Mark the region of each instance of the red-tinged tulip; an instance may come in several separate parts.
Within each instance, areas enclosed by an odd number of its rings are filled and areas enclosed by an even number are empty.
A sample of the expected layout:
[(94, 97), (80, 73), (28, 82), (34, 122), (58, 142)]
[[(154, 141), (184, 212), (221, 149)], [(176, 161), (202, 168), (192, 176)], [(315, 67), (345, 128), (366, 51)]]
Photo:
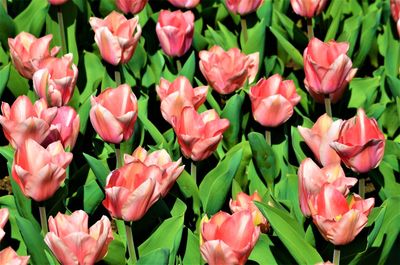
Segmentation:
[(160, 85), (157, 85), (156, 88), (157, 93), (161, 100), (161, 109), (162, 115), (166, 121), (168, 121), (171, 125), (171, 120), (173, 116), (179, 116), (185, 106), (193, 106), (196, 110), (205, 102), (208, 90), (208, 86), (201, 86), (194, 88), (192, 86), (187, 78), (183, 76), (180, 76), (171, 83), (168, 80), (161, 78)]
[(135, 221), (141, 219), (152, 205), (159, 199), (160, 195), (159, 191), (156, 191), (157, 179), (162, 179), (162, 170), (157, 166), (153, 165), (147, 166), (141, 161), (137, 160), (127, 164), (111, 172), (107, 179), (107, 183), (105, 189), (106, 198), (103, 202), (104, 207), (108, 210), (111, 216), (128, 221)]
[(332, 40), (327, 43), (325, 43), (316, 38), (312, 38), (309, 43), (303, 54), (304, 63), (305, 79), (304, 81), (306, 88), (316, 100), (321, 101), (325, 95), (329, 95), (332, 101), (335, 102), (341, 97), (347, 85), (357, 72), (357, 69), (352, 68), (352, 61), (346, 54), (349, 48), (349, 44), (344, 42), (336, 42)]
[(312, 211), (313, 221), (324, 238), (328, 241), (335, 245), (344, 245), (350, 243), (359, 233), (367, 223), (369, 214), (374, 205), (374, 198), (371, 198), (364, 200), (356, 194), (353, 195), (349, 203), (347, 201), (344, 195), (339, 191), (330, 185), (323, 186), (312, 207)]
[(226, 5), (229, 11), (235, 14), (244, 15), (251, 13), (255, 11), (263, 4), (264, 0), (225, 0)]
[(48, 0), (51, 5), (61, 5), (69, 1), (67, 0)]
[(27, 265), (29, 260), (30, 256), (18, 256), (18, 255), (11, 247), (7, 247), (0, 252), (0, 264), (5, 265)]
[(278, 74), (276, 74), (267, 79), (263, 78), (255, 85), (251, 87), (249, 95), (251, 100), (253, 116), (255, 120), (264, 126), (269, 127), (275, 127), (280, 125), (287, 121), (293, 115), (294, 106), (298, 104), (301, 98), (296, 92), (296, 88), (292, 80), (282, 80), (282, 77)]
[(51, 215), (48, 222), (49, 226), (49, 230), (44, 239), (46, 243), (60, 262), (61, 264), (68, 265), (72, 265), (77, 264), (81, 265), (86, 264), (93, 264), (98, 261), (99, 261), (106, 255), (109, 245), (114, 238), (113, 238), (110, 220), (106, 216), (102, 216), (102, 218), (89, 228), (88, 225), (88, 216), (83, 210), (78, 210), (69, 215), (58, 213), (54, 219)]
[(328, 0), (291, 0), (290, 2), (295, 13), (299, 15), (304, 17), (311, 18), (318, 15), (324, 10)]
[(65, 151), (60, 141), (49, 144), (46, 149), (32, 139), (27, 139), (24, 144), (19, 147), (15, 152), (12, 170), (12, 176), (21, 189), (25, 196), (29, 197), (39, 202), (48, 199), (53, 196), (64, 180), (66, 176), (66, 169), (72, 160), (73, 154)]
[(194, 14), (190, 11), (183, 12), (179, 10), (173, 12), (166, 10), (161, 10), (156, 27), (156, 32), (162, 48), (165, 54), (169, 56), (175, 57), (175, 56), (179, 57), (183, 55), (188, 51), (191, 46), (194, 32)]
[(347, 167), (358, 173), (365, 173), (377, 167), (382, 159), (384, 154), (385, 142), (384, 134), (380, 130), (376, 120), (372, 118), (368, 118), (364, 110), (359, 108), (356, 116), (348, 120), (343, 122), (340, 130), (338, 139), (330, 144), (331, 146), (338, 154)]
[(113, 65), (125, 64), (130, 60), (133, 55), (141, 35), (141, 28), (138, 22), (138, 18), (137, 16), (131, 19), (127, 20), (123, 14), (113, 11), (103, 19), (92, 17), (90, 18), (89, 22), (92, 28), (95, 32), (95, 40), (99, 48), (102, 58), (109, 63)]
[(146, 5), (148, 1), (149, 0), (116, 0), (116, 2), (115, 2), (117, 6), (123, 13), (128, 14), (128, 13), (135, 14), (139, 13), (143, 10)]
[(10, 108), (9, 103), (2, 102), (1, 110), (3, 115), (0, 115), (0, 123), (3, 128), (4, 135), (14, 148), (16, 148), (24, 143), (26, 139), (30, 138), (35, 140), (36, 142), (41, 143), (44, 141), (50, 132), (50, 125), (57, 113), (57, 107), (49, 108), (48, 109), (46, 101), (42, 99), (37, 101), (33, 104), (27, 96), (23, 95), (18, 97)]
[(321, 165), (326, 166), (330, 164), (335, 164), (340, 163), (341, 160), (334, 149), (331, 148), (330, 144), (338, 138), (341, 124), (342, 120), (333, 121), (331, 117), (330, 118), (327, 114), (321, 115), (311, 129), (299, 126), (298, 125), (298, 130), (300, 134), (306, 143), (313, 153), (315, 157)]
[(259, 62), (259, 54), (258, 52), (248, 55), (242, 54), (238, 48), (232, 48), (225, 52), (220, 46), (213, 46), (209, 51), (201, 50), (199, 54), (200, 60), (199, 65), (202, 73), (211, 87), (221, 94), (229, 94), (243, 87), (247, 79), (251, 84), (257, 75)]
[(5, 234), (4, 230), (3, 229), (8, 220), (9, 216), (9, 212), (8, 208), (3, 208), (1, 209), (0, 210), (0, 241), (1, 241)]
[(136, 161), (140, 161), (149, 167), (152, 166), (157, 166), (162, 172), (163, 174), (157, 175), (155, 191), (161, 193), (161, 197), (165, 197), (174, 184), (176, 180), (180, 175), (184, 169), (184, 166), (180, 166), (182, 158), (179, 158), (175, 163), (171, 158), (167, 152), (167, 151), (163, 149), (155, 151), (149, 154), (145, 149), (139, 146), (135, 150), (132, 155), (124, 154), (124, 163), (127, 164)]
[(92, 125), (96, 131), (101, 137), (104, 140), (108, 142), (117, 144), (128, 139), (132, 136), (135, 122), (137, 118), (137, 98), (126, 83), (115, 88), (109, 88), (102, 92), (99, 96), (91, 98), (92, 107), (90, 111), (90, 118)]
[(44, 60), (40, 63), (41, 69), (34, 73), (32, 79), (34, 88), (39, 97), (46, 99), (49, 105), (54, 106), (59, 106), (66, 105), (70, 100), (73, 94), (78, 75), (78, 70), (75, 64), (73, 64), (73, 56), (71, 53), (65, 55), (60, 58), (53, 58), (46, 60)]
[(320, 169), (311, 158), (307, 158), (303, 160), (298, 170), (299, 186), (298, 184), (300, 206), (302, 211), (305, 216), (311, 216), (311, 211), (309, 207), (309, 203), (314, 201), (323, 186), (328, 183), (330, 184), (345, 196), (349, 193), (349, 189), (357, 183), (357, 178), (350, 178), (346, 177), (344, 172), (342, 168), (339, 163), (335, 164), (330, 164)]
[(200, 249), (202, 257), (209, 265), (230, 264), (235, 264), (240, 265), (245, 264), (250, 254), (258, 239), (260, 232), (260, 228), (254, 225), (251, 212), (244, 210), (230, 215), (224, 212), (220, 212), (216, 214), (209, 220), (206, 215), (202, 220), (200, 226)]
[(172, 122), (181, 150), (185, 157), (192, 159), (194, 161), (198, 161), (203, 160), (210, 156), (215, 150), (223, 137), (222, 134), (229, 126), (229, 121), (226, 119), (220, 119), (218, 114), (214, 109), (208, 110), (200, 114), (192, 107), (184, 107), (180, 116), (178, 117), (172, 117)]
[(193, 8), (199, 4), (200, 2), (200, 0), (168, 0), (170, 3), (176, 7), (180, 8), (184, 8), (189, 9)]
[(39, 64), (42, 59), (44, 59), (55, 56), (61, 48), (59, 47), (53, 47), (49, 52), (50, 43), (53, 37), (51, 34), (45, 36), (41, 38), (37, 38), (31, 34), (26, 32), (22, 32), (13, 39), (9, 37), (8, 42), (10, 48), (10, 52), (11, 58), (15, 67), (20, 74), (26, 78), (31, 79), (35, 71), (39, 70)]
[(390, 3), (391, 10), (392, 16), (397, 25), (397, 28), (399, 36), (400, 36), (400, 0), (391, 0)]

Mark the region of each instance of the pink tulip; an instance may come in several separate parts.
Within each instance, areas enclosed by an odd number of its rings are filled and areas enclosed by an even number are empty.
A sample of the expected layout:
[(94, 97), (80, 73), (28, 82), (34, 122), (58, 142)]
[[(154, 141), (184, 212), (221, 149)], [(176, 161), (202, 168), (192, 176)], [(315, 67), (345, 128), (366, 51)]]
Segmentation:
[(280, 125), (287, 121), (293, 115), (294, 106), (298, 104), (301, 98), (296, 92), (296, 88), (292, 80), (287, 80), (283, 81), (281, 75), (276, 74), (267, 79), (263, 78), (255, 85), (251, 87), (249, 95), (251, 100), (253, 116), (255, 120), (264, 126), (269, 127), (275, 127)]
[(162, 48), (165, 54), (169, 56), (175, 57), (175, 56), (179, 57), (183, 55), (188, 51), (191, 46), (194, 32), (194, 14), (190, 11), (183, 12), (179, 10), (173, 12), (166, 10), (161, 10), (156, 27), (156, 32)]
[(343, 122), (340, 130), (338, 139), (331, 144), (331, 146), (338, 154), (347, 167), (358, 173), (365, 173), (377, 167), (382, 159), (384, 154), (385, 138), (378, 125), (375, 119), (367, 117), (363, 109), (358, 109), (356, 116), (348, 120)]
[(128, 14), (128, 13), (135, 14), (140, 13), (145, 7), (148, 1), (149, 0), (116, 0), (116, 2), (115, 2), (119, 10), (120, 9), (123, 13)]
[(325, 185), (322, 188), (316, 199), (315, 204), (312, 205), (312, 211), (313, 221), (324, 238), (328, 241), (335, 245), (344, 245), (350, 243), (359, 233), (367, 223), (369, 214), (374, 205), (374, 198), (371, 198), (364, 200), (356, 194), (352, 197), (349, 203), (346, 200), (345, 196), (331, 185)]
[(167, 151), (163, 149), (155, 151), (149, 154), (147, 152), (145, 149), (139, 146), (135, 150), (132, 155), (124, 154), (124, 160), (125, 164), (132, 163), (130, 162), (138, 161), (142, 162), (145, 166), (156, 166), (161, 170), (162, 174), (157, 175), (155, 191), (161, 193), (161, 197), (165, 197), (174, 184), (176, 180), (180, 175), (184, 169), (184, 166), (180, 166), (182, 160), (180, 157), (177, 162), (173, 162)]
[(208, 86), (202, 86), (194, 88), (192, 86), (187, 78), (183, 76), (180, 76), (171, 83), (165, 79), (161, 78), (160, 85), (157, 85), (156, 88), (157, 93), (161, 100), (161, 109), (162, 115), (166, 121), (168, 121), (171, 125), (171, 120), (173, 116), (179, 116), (185, 106), (193, 106), (196, 110), (205, 102), (208, 91)]
[(51, 5), (61, 5), (69, 1), (67, 0), (48, 0)]
[(321, 165), (325, 166), (331, 164), (335, 164), (340, 163), (341, 160), (334, 149), (331, 148), (330, 144), (338, 138), (341, 124), (342, 120), (333, 121), (331, 117), (326, 114), (320, 116), (311, 129), (299, 126), (298, 125), (298, 130), (301, 136), (302, 136), (306, 143), (313, 153), (315, 157)]
[(226, 119), (220, 119), (218, 114), (214, 109), (208, 110), (200, 114), (199, 115), (193, 107), (184, 107), (180, 116), (178, 117), (172, 117), (172, 125), (177, 136), (180, 147), (185, 157), (189, 158), (195, 161), (203, 160), (210, 156), (214, 152), (222, 138), (222, 134), (229, 126), (229, 121)]
[(330, 184), (344, 195), (346, 196), (349, 192), (349, 189), (357, 183), (357, 178), (350, 178), (346, 177), (342, 168), (339, 163), (335, 164), (330, 164), (320, 169), (311, 158), (307, 158), (303, 160), (298, 170), (299, 184), (298, 186), (300, 206), (302, 211), (305, 216), (311, 216), (311, 211), (309, 207), (310, 202), (313, 202), (323, 186), (328, 183)]
[(171, 4), (175, 6), (175, 7), (182, 8), (190, 9), (196, 7), (200, 2), (200, 0), (168, 0)]
[(41, 64), (41, 69), (34, 73), (32, 79), (34, 88), (39, 97), (46, 99), (49, 105), (54, 106), (59, 106), (66, 105), (70, 100), (73, 94), (78, 75), (78, 70), (75, 64), (73, 64), (73, 55), (69, 53), (60, 58), (54, 58), (46, 60), (42, 60)]
[(24, 144), (19, 147), (15, 152), (12, 170), (12, 175), (14, 179), (19, 186), (24, 195), (33, 199), (38, 202), (43, 201), (53, 196), (64, 180), (66, 176), (66, 169), (72, 160), (73, 154), (65, 151), (60, 141), (55, 142), (50, 144), (46, 149), (32, 139), (27, 139)]
[(209, 265), (228, 264), (236, 264), (241, 265), (245, 264), (250, 254), (258, 239), (261, 230), (253, 224), (252, 216), (249, 211), (244, 210), (230, 215), (224, 212), (220, 212), (216, 214), (209, 220), (206, 215), (202, 220), (200, 226), (200, 249), (202, 257)]
[(41, 38), (37, 38), (31, 34), (26, 32), (22, 32), (13, 39), (9, 37), (8, 42), (10, 48), (10, 52), (11, 58), (15, 67), (20, 74), (26, 78), (31, 79), (35, 71), (39, 70), (39, 64), (42, 59), (44, 59), (55, 56), (61, 48), (59, 47), (53, 47), (49, 53), (50, 43), (53, 37), (51, 34), (45, 36)]
[(295, 13), (299, 15), (304, 17), (311, 18), (318, 15), (324, 10), (328, 0), (291, 0), (290, 2)]
[(141, 35), (141, 28), (138, 22), (138, 16), (128, 20), (120, 13), (113, 11), (103, 19), (91, 17), (89, 21), (93, 30), (95, 31), (95, 40), (99, 48), (102, 58), (109, 63), (113, 65), (124, 64), (128, 62), (133, 55)]
[(5, 265), (27, 265), (29, 260), (30, 256), (18, 256), (18, 255), (11, 247), (7, 247), (0, 252), (0, 264)]
[(400, 37), (400, 0), (390, 0), (390, 4), (392, 16), (397, 25), (397, 30)]
[(3, 115), (0, 115), (0, 123), (3, 128), (4, 135), (14, 148), (16, 148), (24, 143), (26, 139), (30, 138), (35, 140), (36, 142), (41, 143), (44, 141), (50, 132), (50, 125), (57, 113), (57, 107), (48, 108), (45, 100), (42, 99), (37, 101), (33, 105), (28, 97), (23, 95), (18, 97), (10, 108), (8, 103), (3, 102), (1, 108)]
[(323, 96), (329, 95), (332, 101), (335, 102), (341, 97), (347, 85), (357, 72), (357, 69), (353, 68), (351, 60), (346, 54), (349, 48), (349, 43), (331, 41), (325, 43), (316, 38), (312, 38), (309, 43), (303, 54), (304, 63), (305, 79), (304, 81), (306, 88), (314, 98), (319, 101), (323, 100)]
[(255, 11), (263, 4), (264, 0), (225, 0), (226, 5), (229, 11), (235, 14), (245, 15), (251, 13)]
[(247, 79), (251, 84), (257, 75), (259, 62), (259, 54), (258, 52), (248, 55), (242, 54), (238, 48), (232, 48), (226, 52), (220, 46), (214, 46), (208, 51), (200, 51), (199, 55), (200, 59), (199, 65), (202, 73), (211, 87), (221, 94), (229, 94), (243, 87)]
[(99, 96), (91, 98), (92, 107), (90, 111), (90, 119), (93, 126), (96, 131), (101, 137), (104, 140), (111, 143), (119, 143), (127, 140), (132, 136), (135, 122), (137, 118), (137, 101), (136, 97), (127, 84), (123, 84), (114, 89), (115, 88), (109, 88), (102, 92)]
[(101, 216), (103, 217), (88, 229), (88, 216), (83, 210), (78, 210), (69, 215), (58, 213), (55, 218), (50, 217), (48, 222), (49, 226), (49, 230), (44, 239), (46, 243), (60, 262), (60, 263), (65, 265), (82, 264), (93, 264), (96, 262), (101, 260), (106, 254), (110, 243), (113, 239), (111, 224), (109, 220), (106, 216)]
[(157, 179), (162, 179), (162, 175), (163, 173), (159, 166), (152, 165), (148, 166), (138, 160), (127, 164), (111, 172), (107, 179), (107, 183), (105, 189), (106, 198), (103, 202), (104, 207), (109, 211), (111, 216), (126, 221), (135, 221), (141, 219), (152, 205), (159, 199), (160, 193), (156, 188)]
[[(3, 208), (1, 209), (0, 210), (0, 241), (2, 240), (5, 234), (5, 231), (3, 229), (7, 222), (9, 217), (9, 212), (8, 208)], [(2, 264), (1, 262), (0, 264)]]

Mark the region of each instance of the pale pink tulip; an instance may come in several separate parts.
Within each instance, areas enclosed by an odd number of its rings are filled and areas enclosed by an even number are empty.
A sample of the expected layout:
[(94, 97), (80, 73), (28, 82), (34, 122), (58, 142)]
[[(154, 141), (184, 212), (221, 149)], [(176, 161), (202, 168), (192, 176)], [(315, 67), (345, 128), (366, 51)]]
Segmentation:
[(397, 25), (397, 30), (400, 37), (400, 0), (390, 0), (390, 4), (392, 16)]
[(1, 209), (0, 210), (0, 241), (2, 240), (5, 234), (5, 231), (3, 229), (7, 222), (9, 217), (9, 212), (8, 208), (3, 208)]
[(0, 252), (0, 264), (5, 265), (27, 265), (29, 260), (30, 256), (18, 256), (18, 255), (11, 247), (7, 247)]
[(292, 7), (294, 12), (299, 15), (304, 17), (311, 18), (318, 15), (324, 10), (328, 0), (290, 0)]
[(182, 8), (190, 9), (196, 7), (200, 2), (200, 0), (168, 0), (171, 4), (175, 6), (175, 7)]
[(146, 5), (148, 1), (149, 0), (116, 0), (116, 2), (115, 2), (117, 6), (123, 13), (128, 14), (128, 13), (135, 14), (139, 13), (143, 10)]
[(264, 0), (225, 0), (226, 5), (229, 11), (235, 14), (245, 15), (251, 13), (255, 11), (263, 4)]
[(69, 1), (67, 0), (48, 0), (51, 5), (61, 5)]

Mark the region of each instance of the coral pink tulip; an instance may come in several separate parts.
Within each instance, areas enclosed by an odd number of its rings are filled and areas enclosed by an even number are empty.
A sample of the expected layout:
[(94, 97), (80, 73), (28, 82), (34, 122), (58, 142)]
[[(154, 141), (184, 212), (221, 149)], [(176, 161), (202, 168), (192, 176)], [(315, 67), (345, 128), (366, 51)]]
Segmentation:
[(365, 173), (377, 167), (382, 159), (384, 154), (385, 140), (384, 134), (380, 130), (376, 120), (372, 118), (368, 118), (363, 109), (358, 109), (356, 116), (348, 120), (343, 122), (340, 130), (338, 139), (330, 144), (331, 146), (338, 154), (347, 167), (358, 173)]
[(18, 255), (11, 247), (7, 247), (0, 252), (0, 264), (5, 265), (27, 265), (29, 260), (30, 256), (18, 256)]
[(50, 132), (50, 125), (57, 113), (57, 107), (49, 108), (48, 109), (46, 101), (42, 99), (37, 101), (33, 105), (28, 97), (23, 95), (18, 97), (10, 108), (8, 103), (3, 102), (1, 108), (3, 115), (0, 115), (0, 123), (3, 128), (4, 135), (14, 148), (16, 148), (24, 143), (26, 139), (31, 138), (40, 143), (44, 141)]
[(105, 216), (101, 216), (103, 217), (88, 229), (88, 216), (83, 210), (78, 210), (69, 215), (58, 213), (55, 218), (50, 217), (48, 222), (49, 226), (49, 231), (44, 238), (46, 243), (60, 262), (62, 264), (93, 264), (96, 262), (101, 260), (106, 254), (108, 250), (108, 247), (113, 238), (110, 220)]
[(129, 62), (129, 61), (133, 55), (141, 35), (141, 28), (138, 22), (138, 16), (128, 20), (120, 13), (113, 11), (103, 19), (91, 17), (89, 21), (93, 30), (95, 31), (95, 40), (99, 48), (102, 58), (109, 63), (113, 65), (123, 64)]
[(209, 220), (206, 215), (202, 220), (200, 226), (200, 249), (203, 259), (211, 265), (226, 264), (236, 264), (241, 265), (245, 264), (250, 254), (258, 239), (261, 230), (253, 224), (253, 219), (251, 214), (249, 211), (243, 210), (230, 215), (224, 212), (220, 212), (216, 214)]
[(21, 189), (25, 196), (29, 197), (37, 201), (43, 201), (52, 197), (66, 177), (66, 169), (72, 160), (73, 154), (65, 151), (60, 141), (55, 142), (50, 144), (46, 149), (32, 139), (27, 139), (24, 144), (19, 147), (15, 152), (12, 170), (12, 176)]
[(185, 106), (193, 106), (196, 110), (205, 102), (208, 90), (208, 86), (200, 86), (192, 89), (192, 86), (187, 78), (183, 76), (180, 76), (171, 83), (165, 79), (161, 78), (160, 85), (157, 85), (156, 88), (157, 93), (161, 100), (161, 109), (162, 115), (166, 121), (168, 121), (171, 125), (171, 120), (173, 116), (179, 116)]
[(263, 4), (264, 0), (225, 0), (226, 5), (229, 11), (235, 14), (245, 15), (249, 13), (251, 13), (255, 11)]
[(119, 10), (120, 9), (123, 13), (127, 14), (129, 13), (133, 14), (136, 14), (142, 11), (145, 7), (148, 1), (149, 0), (116, 0), (116, 2), (115, 2)]
[(161, 10), (156, 27), (156, 32), (162, 48), (165, 54), (173, 57), (175, 56), (179, 57), (183, 55), (188, 51), (191, 46), (194, 32), (194, 14), (190, 11), (183, 12), (179, 10), (173, 12), (166, 10)]
[(1, 209), (0, 210), (0, 241), (1, 241), (5, 234), (4, 230), (3, 229), (8, 220), (9, 216), (9, 212), (8, 208), (3, 208)]
[(304, 17), (311, 18), (317, 15), (318, 15), (324, 10), (328, 0), (290, 0), (293, 9), (295, 13), (299, 15)]
[(263, 78), (255, 85), (251, 87), (249, 95), (251, 100), (253, 116), (255, 120), (264, 126), (269, 127), (275, 127), (280, 125), (287, 121), (293, 115), (294, 106), (298, 104), (301, 98), (297, 93), (293, 80), (287, 80), (283, 81), (281, 75), (276, 74), (267, 79)]
[(67, 0), (48, 0), (51, 5), (61, 5), (69, 1)]
[(218, 114), (214, 109), (208, 110), (200, 114), (199, 115), (193, 107), (184, 107), (180, 116), (172, 118), (173, 127), (177, 136), (180, 147), (185, 157), (189, 158), (195, 161), (203, 160), (210, 156), (215, 150), (223, 137), (222, 134), (229, 126), (229, 121), (226, 119), (220, 119)]
[(92, 107), (90, 111), (90, 119), (93, 126), (96, 131), (101, 137), (104, 140), (111, 143), (119, 143), (127, 140), (132, 136), (137, 115), (137, 98), (126, 83), (115, 88), (109, 88), (102, 92), (99, 96), (91, 98)]
[(397, 30), (400, 37), (400, 0), (390, 0), (390, 4), (392, 16), (397, 25)]
[(168, 0), (170, 3), (176, 7), (180, 8), (184, 8), (189, 9), (193, 8), (199, 4), (200, 2), (200, 0)]
[(59, 47), (53, 47), (49, 52), (50, 43), (53, 36), (50, 34), (45, 36), (41, 38), (37, 38), (31, 34), (26, 32), (22, 32), (13, 39), (9, 37), (8, 42), (10, 48), (10, 52), (11, 58), (15, 67), (20, 74), (26, 78), (31, 79), (35, 71), (39, 70), (39, 64), (42, 59), (44, 59), (55, 56), (61, 48)]
[(214, 46), (208, 51), (200, 51), (199, 55), (200, 59), (199, 65), (202, 73), (211, 87), (221, 94), (229, 94), (244, 86), (247, 79), (251, 84), (257, 75), (259, 62), (259, 54), (258, 52), (248, 55), (242, 54), (238, 48), (232, 48), (226, 52), (220, 46)]

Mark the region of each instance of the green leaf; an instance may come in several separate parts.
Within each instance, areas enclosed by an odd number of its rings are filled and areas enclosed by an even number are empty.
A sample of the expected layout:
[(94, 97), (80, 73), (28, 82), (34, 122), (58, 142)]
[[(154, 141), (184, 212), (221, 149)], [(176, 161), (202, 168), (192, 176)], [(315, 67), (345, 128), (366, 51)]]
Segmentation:
[(121, 242), (121, 239), (118, 234), (114, 233), (114, 240), (109, 244), (108, 249), (107, 255), (103, 259), (105, 263), (110, 265), (121, 264), (125, 264), (125, 251), (126, 253), (125, 244), (126, 244), (125, 240)]
[(199, 191), (195, 181), (193, 177), (185, 170), (181, 173), (181, 174), (179, 178), (177, 180), (178, 185), (181, 191), (186, 198), (192, 197), (193, 199), (193, 210), (196, 214), (200, 215), (200, 207), (201, 203), (199, 195)]
[(187, 234), (187, 240), (185, 253), (183, 261), (183, 264), (199, 264), (199, 262), (203, 262), (200, 253), (200, 241), (197, 235), (194, 234), (191, 230), (186, 228)]
[(271, 247), (273, 247), (273, 244), (266, 234), (260, 234), (260, 236), (258, 240), (249, 257), (249, 260), (254, 261), (259, 263), (257, 264), (264, 264), (265, 261), (268, 260), (268, 264), (271, 265), (278, 265), (278, 263), (274, 256), (274, 255), (271, 250)]
[(377, 96), (381, 78), (382, 77), (378, 76), (377, 77), (355, 78), (351, 82), (349, 87), (351, 94), (350, 100), (348, 104), (348, 108), (359, 108), (361, 107), (367, 109), (375, 100)]
[(179, 73), (179, 75), (182, 75), (188, 78), (190, 82), (193, 82), (193, 79), (196, 67), (196, 61), (195, 54), (193, 51), (190, 56), (185, 63)]
[(229, 120), (229, 125), (228, 129), (224, 132), (223, 137), (223, 141), (226, 145), (228, 149), (238, 143), (239, 139), (239, 132), (241, 127), (242, 117), (242, 107), (244, 100), (245, 96), (243, 92), (242, 93), (233, 95), (227, 102), (221, 114), (221, 118), (225, 118)]
[(109, 168), (105, 166), (105, 164), (101, 161), (87, 154), (83, 153), (83, 155), (85, 158), (96, 177), (102, 187), (105, 187), (106, 185), (106, 179), (108, 175), (110, 172)]
[(292, 126), (291, 129), (292, 148), (293, 148), (295, 154), (298, 162), (299, 164), (307, 157), (304, 153), (301, 147), (301, 142), (304, 142), (303, 139), (298, 131), (298, 129), (297, 128)]
[(89, 214), (93, 214), (104, 198), (104, 194), (102, 190), (95, 180), (92, 180), (88, 182), (83, 186), (83, 197), (84, 195), (83, 202), (83, 210)]
[(7, 86), (11, 92), (15, 97), (17, 97), (21, 95), (26, 95), (28, 92), (30, 87), (28, 83), (28, 80), (21, 76), (14, 67), (10, 68), (9, 76), (7, 84)]
[(30, 33), (38, 37), (39, 37), (46, 19), (46, 16), (50, 5), (49, 4), (48, 0), (32, 0), (26, 9), (17, 16), (14, 20), (17, 28), (17, 32), (25, 31)]
[(220, 34), (224, 40), (226, 44), (225, 45), (225, 49), (227, 50), (233, 48), (238, 47), (237, 38), (232, 32), (221, 23), (218, 21), (217, 23), (220, 30)]
[(155, 264), (164, 265), (168, 264), (169, 256), (169, 250), (164, 248), (158, 248), (145, 255), (138, 260), (136, 264), (139, 265), (151, 265)]
[(16, 29), (15, 24), (11, 17), (8, 15), (3, 6), (4, 5), (0, 5), (0, 40), (3, 47), (7, 47), (8, 39), (8, 37), (14, 36), (15, 35), (15, 31)]
[(291, 57), (295, 63), (301, 67), (303, 67), (303, 58), (301, 54), (279, 31), (272, 26), (271, 25), (270, 29), (274, 36), (277, 38), (278, 42), (285, 50)]

